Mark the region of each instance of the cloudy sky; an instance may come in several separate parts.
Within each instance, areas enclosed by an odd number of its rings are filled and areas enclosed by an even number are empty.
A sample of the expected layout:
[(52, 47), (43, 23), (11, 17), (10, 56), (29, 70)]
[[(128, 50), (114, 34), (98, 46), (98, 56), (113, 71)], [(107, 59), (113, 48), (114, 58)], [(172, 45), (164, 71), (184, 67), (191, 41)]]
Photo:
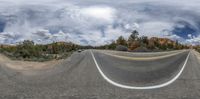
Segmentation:
[(86, 45), (100, 45), (109, 43), (121, 35), (127, 38), (132, 30), (138, 30), (141, 36), (143, 35), (151, 37), (166, 37), (175, 40), (177, 39), (183, 43), (194, 44), (200, 44), (200, 0), (170, 0), (120, 0), (122, 1), (116, 0), (0, 0), (0, 44), (14, 44), (21, 41), (28, 39), (33, 40), (38, 43), (50, 43), (54, 41), (71, 41), (75, 43)]

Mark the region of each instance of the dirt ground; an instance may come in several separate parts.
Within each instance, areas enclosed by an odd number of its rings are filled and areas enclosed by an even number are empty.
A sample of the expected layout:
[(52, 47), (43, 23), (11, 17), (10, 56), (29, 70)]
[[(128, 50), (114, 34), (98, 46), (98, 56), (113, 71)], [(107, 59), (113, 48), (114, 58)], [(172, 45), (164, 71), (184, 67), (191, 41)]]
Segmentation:
[(0, 63), (3, 64), (3, 65), (8, 67), (12, 69), (21, 70), (37, 70), (50, 68), (63, 61), (64, 60), (55, 60), (43, 62), (38, 62), (22, 61), (12, 60), (7, 57), (4, 55), (0, 54)]
[(199, 60), (200, 60), (200, 53), (198, 52), (193, 50), (193, 51)]

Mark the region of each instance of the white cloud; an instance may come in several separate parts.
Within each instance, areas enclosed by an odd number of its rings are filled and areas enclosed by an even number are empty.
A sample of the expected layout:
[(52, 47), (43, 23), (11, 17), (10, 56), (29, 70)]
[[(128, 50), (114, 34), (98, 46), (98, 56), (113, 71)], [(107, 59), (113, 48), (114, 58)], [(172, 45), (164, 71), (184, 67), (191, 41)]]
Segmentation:
[(140, 30), (141, 34), (139, 35), (143, 35), (153, 37), (163, 37), (165, 35), (163, 30), (168, 30), (169, 31), (173, 30), (174, 24), (172, 23), (164, 22), (160, 21), (162, 22), (158, 21), (157, 22), (155, 21), (151, 22), (147, 22), (140, 24), (139, 32)]
[(193, 37), (190, 39), (186, 39), (186, 43), (189, 44), (195, 45), (198, 44), (199, 46), (200, 42), (200, 36), (196, 36), (198, 37)]
[(188, 34), (188, 37), (191, 38), (192, 38), (192, 34)]
[(89, 17), (95, 18), (102, 21), (108, 21), (112, 22), (115, 16), (115, 9), (111, 8), (112, 7), (100, 6), (92, 6), (90, 7), (89, 7), (81, 9), (81, 14), (86, 15), (84, 16), (91, 18)]
[(122, 35), (126, 37), (130, 34), (131, 30), (136, 29), (140, 32), (140, 35), (164, 37), (183, 40), (184, 38), (173, 33), (174, 28), (185, 28), (187, 25), (182, 23), (184, 22), (195, 30), (196, 36), (188, 34), (189, 39), (186, 41), (191, 42), (198, 41), (200, 29), (199, 30), (200, 22), (199, 14), (200, 8), (197, 6), (200, 6), (200, 0), (183, 0), (178, 3), (178, 0), (171, 1), (167, 0), (125, 0), (116, 2), (115, 0), (94, 0), (96, 1), (88, 0), (42, 0), (0, 0), (0, 21), (7, 23), (2, 34), (0, 32), (0, 43), (12, 43), (20, 41), (26, 39), (31, 39), (36, 41), (39, 43), (48, 43), (54, 41), (71, 41), (82, 44), (99, 45), (103, 44), (108, 43), (115, 39), (119, 36)]
[(128, 30), (139, 29), (139, 27), (140, 27), (138, 23), (135, 23), (131, 24), (127, 24), (123, 27)]

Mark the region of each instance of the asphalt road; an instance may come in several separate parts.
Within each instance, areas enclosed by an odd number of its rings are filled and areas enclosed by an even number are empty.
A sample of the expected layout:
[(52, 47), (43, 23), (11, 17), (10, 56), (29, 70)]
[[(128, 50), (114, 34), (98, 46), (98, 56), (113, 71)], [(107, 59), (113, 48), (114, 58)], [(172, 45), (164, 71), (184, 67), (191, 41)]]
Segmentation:
[[(200, 64), (199, 55), (193, 51), (191, 51), (189, 57), (187, 58), (189, 52), (185, 51), (170, 52), (166, 54), (160, 53), (155, 54), (151, 54), (151, 57), (158, 57), (153, 60), (146, 59), (140, 60), (131, 59), (133, 56), (129, 53), (124, 57), (132, 57), (129, 59), (122, 57), (117, 57), (106, 54), (101, 51), (93, 51), (94, 57), (92, 56), (91, 51), (88, 50), (83, 52), (74, 54), (64, 62), (57, 65), (52, 68), (47, 69), (43, 70), (32, 70), (28, 76), (25, 72), (28, 71), (19, 71), (11, 69), (7, 67), (2, 64), (0, 66), (0, 99), (199, 99), (200, 95)], [(132, 89), (122, 88), (114, 85), (106, 80), (99, 71), (99, 69), (106, 75), (111, 81), (116, 82), (123, 85), (144, 87), (148, 86), (152, 86), (162, 84), (169, 81), (174, 78), (180, 73), (181, 69), (183, 70), (178, 78), (174, 81), (168, 85), (163, 87), (152, 89)], [(176, 55), (170, 55), (168, 54), (177, 53)], [(119, 56), (124, 53), (119, 52)], [(98, 63), (99, 68), (97, 67), (96, 63)], [(145, 54), (141, 56), (144, 58)], [(167, 55), (167, 57), (160, 57)], [(94, 56), (96, 60), (95, 64)], [(185, 63), (185, 68), (181, 67), (183, 67)]]
[[(100, 53), (95, 53), (94, 56), (96, 56), (97, 64), (98, 62), (101, 69), (107, 77), (113, 81), (117, 82), (121, 84), (132, 86), (138, 86), (142, 87), (149, 86), (158, 85), (168, 81), (174, 77), (179, 73), (185, 62), (189, 52), (187, 51), (186, 51), (179, 54), (171, 56), (164, 58), (158, 59), (152, 60), (130, 60), (117, 57), (115, 57)], [(141, 58), (142, 57), (138, 58), (141, 59)], [(146, 58), (145, 56), (144, 59)]]

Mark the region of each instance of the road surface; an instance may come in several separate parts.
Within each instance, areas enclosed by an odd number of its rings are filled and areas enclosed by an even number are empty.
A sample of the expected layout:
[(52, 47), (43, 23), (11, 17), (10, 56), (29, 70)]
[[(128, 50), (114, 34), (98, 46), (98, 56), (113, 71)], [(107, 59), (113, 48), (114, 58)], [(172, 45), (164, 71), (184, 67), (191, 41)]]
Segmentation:
[[(0, 99), (199, 99), (200, 95), (200, 56), (197, 52), (193, 51), (176, 51), (161, 53), (136, 54), (120, 52), (104, 51), (99, 51), (93, 50), (92, 53), (89, 49), (85, 51), (80, 53), (75, 53), (69, 58), (53, 67), (40, 70), (27, 70), (29, 71), (11, 69), (4, 64), (0, 62)], [(129, 86), (128, 88), (124, 88), (119, 86), (114, 85), (112, 82), (116, 83), (120, 85)], [(160, 85), (164, 85), (157, 88), (145, 88), (149, 86), (158, 86)], [(108, 77), (107, 81), (105, 77)], [(168, 82), (171, 83), (164, 84)], [(103, 77), (102, 72), (104, 75)]]

